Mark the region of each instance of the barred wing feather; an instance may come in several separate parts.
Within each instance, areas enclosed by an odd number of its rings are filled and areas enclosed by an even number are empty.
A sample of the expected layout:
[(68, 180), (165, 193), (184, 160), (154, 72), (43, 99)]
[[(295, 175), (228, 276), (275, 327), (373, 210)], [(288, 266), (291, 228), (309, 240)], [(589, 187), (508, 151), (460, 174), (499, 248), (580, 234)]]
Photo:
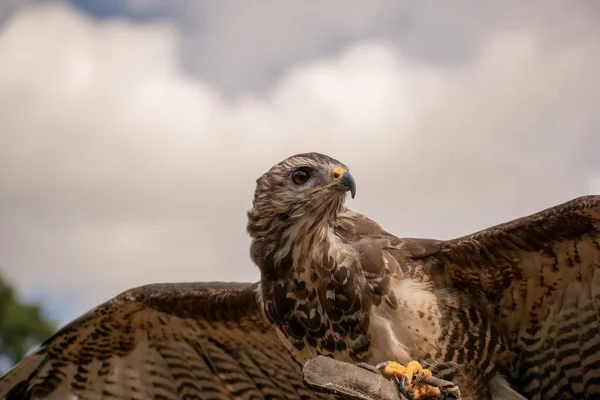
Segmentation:
[(9, 373), (0, 379), (0, 399), (8, 400), (37, 399), (174, 399), (214, 399), (273, 398), (298, 399), (327, 398), (306, 389), (301, 380), (301, 368), (277, 337), (273, 329), (261, 314), (257, 299), (256, 284), (244, 283), (218, 283), (203, 283), (153, 284), (129, 290), (90, 311), (66, 326), (49, 339), (35, 352), (16, 365)]

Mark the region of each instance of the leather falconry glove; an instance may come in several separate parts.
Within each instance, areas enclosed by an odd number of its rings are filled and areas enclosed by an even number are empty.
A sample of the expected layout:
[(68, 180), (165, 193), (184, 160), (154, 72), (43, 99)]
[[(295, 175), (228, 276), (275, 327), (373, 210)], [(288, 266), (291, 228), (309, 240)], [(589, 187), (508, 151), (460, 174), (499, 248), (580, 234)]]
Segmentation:
[[(304, 383), (313, 390), (325, 393), (335, 394), (341, 398), (356, 400), (412, 400), (399, 391), (398, 386), (383, 376), (376, 367), (363, 363), (353, 364), (340, 361), (324, 356), (319, 356), (310, 360), (304, 365), (302, 375)], [(460, 399), (460, 394), (452, 383), (441, 379), (430, 376), (419, 381), (432, 386), (439, 387), (442, 391), (442, 395), (437, 397), (436, 400), (449, 399)], [(452, 389), (447, 393), (444, 388)]]

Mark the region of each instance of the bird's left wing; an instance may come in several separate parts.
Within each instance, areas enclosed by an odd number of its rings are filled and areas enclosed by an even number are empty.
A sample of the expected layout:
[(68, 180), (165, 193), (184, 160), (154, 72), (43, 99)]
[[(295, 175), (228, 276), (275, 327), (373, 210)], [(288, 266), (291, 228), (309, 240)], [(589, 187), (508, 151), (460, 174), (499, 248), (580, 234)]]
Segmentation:
[(325, 397), (308, 390), (302, 382), (301, 367), (283, 345), (260, 311), (255, 284), (245, 283), (181, 283), (177, 284), (153, 284), (129, 290), (90, 311), (66, 326), (49, 339), (36, 351), (17, 364), (10, 372), (0, 379), (0, 400), (46, 399), (56, 400), (69, 399), (212, 399), (269, 398), (304, 399)]
[(413, 255), (413, 260), (420, 260), (434, 279), (442, 286), (455, 288), (487, 313), (501, 330), (506, 333), (516, 357), (514, 384), (522, 394), (536, 398), (563, 395), (578, 398), (600, 394), (600, 196), (585, 196), (528, 216), (447, 242), (404, 238), (401, 245)]

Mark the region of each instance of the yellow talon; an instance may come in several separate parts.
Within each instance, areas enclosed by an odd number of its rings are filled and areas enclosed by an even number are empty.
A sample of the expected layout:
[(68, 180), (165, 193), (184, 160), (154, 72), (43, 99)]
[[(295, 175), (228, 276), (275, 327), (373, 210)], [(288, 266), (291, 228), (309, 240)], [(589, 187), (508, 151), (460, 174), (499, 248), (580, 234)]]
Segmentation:
[(421, 383), (418, 383), (413, 387), (412, 381), (415, 374), (421, 373), (425, 376), (432, 376), (432, 371), (425, 369), (416, 361), (410, 361), (406, 367), (394, 361), (389, 361), (384, 363), (385, 367), (383, 372), (389, 376), (394, 375), (401, 378), (405, 375), (407, 384), (406, 389), (414, 393), (414, 399), (417, 400), (427, 396), (436, 397), (442, 394), (439, 388)]

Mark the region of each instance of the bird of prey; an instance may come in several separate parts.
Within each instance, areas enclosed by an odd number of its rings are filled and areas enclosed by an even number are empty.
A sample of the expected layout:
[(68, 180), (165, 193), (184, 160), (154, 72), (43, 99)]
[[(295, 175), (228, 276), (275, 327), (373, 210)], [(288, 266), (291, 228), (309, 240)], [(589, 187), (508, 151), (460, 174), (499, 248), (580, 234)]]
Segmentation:
[(357, 185), (345, 164), (319, 152), (293, 155), (274, 166), (258, 179), (252, 208), (248, 213), (247, 230), (252, 240), (250, 254), (261, 273), (258, 283), (202, 283), (156, 284), (129, 290), (92, 310), (67, 325), (0, 379), (0, 399), (105, 399), (318, 398), (323, 395), (310, 391), (301, 380), (301, 365), (319, 355), (346, 362), (381, 366), (409, 397), (438, 396), (438, 389), (412, 381), (415, 376), (430, 375), (454, 382), (464, 399), (521, 399), (600, 398), (600, 196), (581, 197), (537, 213), (453, 240), (398, 238), (367, 217), (345, 207), (348, 192), (354, 197)]

